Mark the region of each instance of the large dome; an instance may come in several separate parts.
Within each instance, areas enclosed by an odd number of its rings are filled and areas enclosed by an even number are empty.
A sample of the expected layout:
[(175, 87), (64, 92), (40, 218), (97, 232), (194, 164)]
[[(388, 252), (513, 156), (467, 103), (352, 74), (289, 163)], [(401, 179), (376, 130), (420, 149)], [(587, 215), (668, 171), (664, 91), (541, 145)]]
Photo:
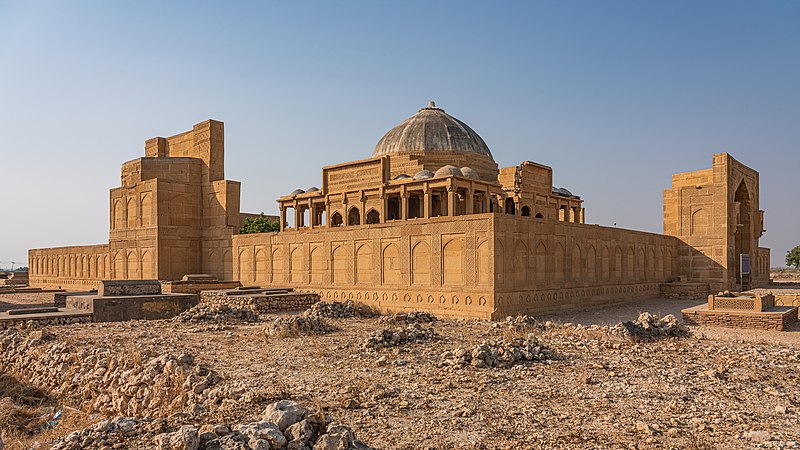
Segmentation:
[(443, 109), (437, 107), (432, 100), (429, 105), (392, 129), (381, 138), (374, 150), (373, 157), (386, 155), (427, 152), (452, 152), (471, 153), (483, 155), (493, 159), (489, 148), (480, 136), (466, 124), (446, 113)]

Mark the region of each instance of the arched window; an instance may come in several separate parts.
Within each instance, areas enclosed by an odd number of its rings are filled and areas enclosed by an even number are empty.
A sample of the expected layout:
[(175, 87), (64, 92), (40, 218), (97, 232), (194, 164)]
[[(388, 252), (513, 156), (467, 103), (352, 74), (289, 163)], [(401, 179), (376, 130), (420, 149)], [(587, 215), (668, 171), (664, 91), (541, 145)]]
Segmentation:
[(545, 217), (540, 213), (536, 213), (534, 217), (538, 219), (542, 219)]
[(335, 227), (343, 226), (342, 225), (343, 223), (342, 216), (339, 212), (335, 212), (331, 215), (330, 226)]
[(349, 210), (348, 215), (348, 220), (347, 224), (350, 225), (360, 225), (360, 212), (358, 208), (357, 207), (353, 207)]
[(521, 215), (524, 216), (530, 216), (530, 208), (527, 206), (523, 206), (521, 209)]
[(372, 209), (367, 213), (365, 224), (375, 224), (380, 223), (380, 215), (376, 210)]

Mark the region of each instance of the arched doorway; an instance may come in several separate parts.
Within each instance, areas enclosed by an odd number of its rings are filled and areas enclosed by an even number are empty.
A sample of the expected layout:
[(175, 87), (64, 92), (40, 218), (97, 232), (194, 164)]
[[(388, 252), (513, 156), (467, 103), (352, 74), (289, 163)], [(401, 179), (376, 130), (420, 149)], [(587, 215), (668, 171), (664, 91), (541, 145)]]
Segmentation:
[(739, 185), (735, 193), (735, 200), (738, 204), (738, 216), (736, 222), (736, 229), (734, 237), (734, 260), (732, 265), (735, 269), (735, 278), (737, 283), (741, 283), (741, 255), (748, 255), (752, 256), (752, 206), (750, 194), (744, 181), (742, 181)]
[(530, 208), (527, 206), (523, 206), (521, 209), (521, 215), (524, 216), (530, 216)]
[(514, 215), (515, 213), (515, 203), (513, 199), (509, 198), (505, 200), (505, 212), (508, 214)]

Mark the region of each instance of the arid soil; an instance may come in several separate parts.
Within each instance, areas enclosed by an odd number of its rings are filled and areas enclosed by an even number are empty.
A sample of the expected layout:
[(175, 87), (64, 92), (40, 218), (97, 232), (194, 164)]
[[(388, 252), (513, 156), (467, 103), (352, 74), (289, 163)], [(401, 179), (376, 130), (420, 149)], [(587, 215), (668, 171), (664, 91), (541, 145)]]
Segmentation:
[[(240, 423), (257, 420), (268, 403), (288, 397), (308, 406), (316, 406), (352, 429), (360, 440), (375, 448), (766, 448), (797, 448), (800, 436), (800, 328), (778, 333), (693, 328), (687, 337), (665, 338), (639, 343), (609, 334), (607, 326), (635, 318), (643, 311), (665, 315), (700, 302), (658, 299), (605, 309), (540, 318), (537, 324), (512, 327), (502, 322), (443, 320), (419, 325), (433, 328), (438, 337), (394, 346), (365, 348), (365, 342), (379, 330), (405, 328), (378, 318), (325, 319), (336, 330), (320, 335), (290, 337), (266, 332), (275, 317), (261, 316), (259, 322), (236, 321), (232, 323), (161, 321), (77, 325), (47, 328), (55, 340), (81, 348), (104, 347), (141, 362), (167, 353), (192, 355), (196, 362), (220, 374), (223, 384), (240, 387), (243, 393), (215, 407), (169, 417), (173, 424)], [(509, 340), (529, 336), (553, 352), (549, 360), (528, 362), (507, 368), (482, 368), (447, 364), (452, 355), (491, 339)], [(5, 448), (26, 448), (38, 439), (44, 449), (52, 436), (65, 435), (77, 428), (59, 425), (45, 436), (21, 438), (6, 431)], [(1, 304), (48, 303), (47, 294), (2, 295)], [(65, 415), (89, 416), (83, 413), (66, 411)], [(132, 449), (148, 443), (136, 442)]]

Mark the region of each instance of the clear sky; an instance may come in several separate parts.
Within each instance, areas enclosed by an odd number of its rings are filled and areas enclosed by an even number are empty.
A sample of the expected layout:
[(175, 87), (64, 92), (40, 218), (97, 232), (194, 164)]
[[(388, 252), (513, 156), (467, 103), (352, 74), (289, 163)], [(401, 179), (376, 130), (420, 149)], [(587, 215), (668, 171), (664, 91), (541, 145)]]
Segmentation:
[(727, 152), (761, 173), (761, 208), (766, 211), (766, 233), (760, 244), (772, 248), (772, 265), (781, 265), (787, 249), (800, 243), (800, 147), (800, 1), (609, 1), (483, 2), (455, 1), (133, 2), (0, 2), (0, 261), (26, 261), (28, 248), (108, 242), (108, 190), (119, 185), (121, 163), (142, 156), (145, 138), (177, 134), (210, 117), (226, 123), (226, 178), (242, 181), (242, 211), (275, 213), (277, 196), (320, 184), (321, 166), (369, 157), (380, 136), (431, 100), (475, 129), (486, 141), (501, 167), (530, 160), (554, 167), (554, 183), (584, 197), (588, 222), (656, 232), (662, 232), (662, 189), (669, 187), (671, 174), (710, 167), (712, 153)]

